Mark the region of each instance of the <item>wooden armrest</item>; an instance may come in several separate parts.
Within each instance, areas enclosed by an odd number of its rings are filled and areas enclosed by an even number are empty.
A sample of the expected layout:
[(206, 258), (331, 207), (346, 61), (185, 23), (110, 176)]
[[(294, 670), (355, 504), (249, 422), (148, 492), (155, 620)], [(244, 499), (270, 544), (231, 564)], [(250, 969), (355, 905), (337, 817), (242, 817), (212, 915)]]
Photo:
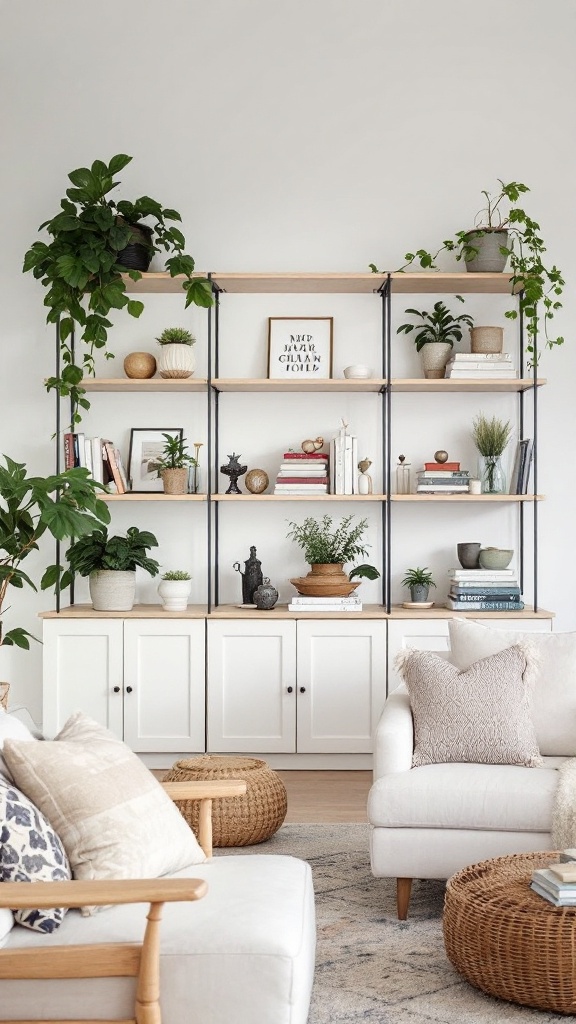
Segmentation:
[(247, 782), (240, 780), (229, 779), (217, 781), (188, 781), (162, 782), (163, 786), (168, 795), (174, 800), (195, 800), (225, 798), (243, 795), (247, 792)]
[(101, 905), (149, 902), (156, 903), (198, 900), (206, 894), (208, 886), (205, 880), (186, 878), (158, 878), (160, 879), (92, 880), (86, 881), (82, 880), (47, 882), (12, 882), (0, 884), (0, 906), (14, 910), (27, 908), (78, 907), (86, 905)]

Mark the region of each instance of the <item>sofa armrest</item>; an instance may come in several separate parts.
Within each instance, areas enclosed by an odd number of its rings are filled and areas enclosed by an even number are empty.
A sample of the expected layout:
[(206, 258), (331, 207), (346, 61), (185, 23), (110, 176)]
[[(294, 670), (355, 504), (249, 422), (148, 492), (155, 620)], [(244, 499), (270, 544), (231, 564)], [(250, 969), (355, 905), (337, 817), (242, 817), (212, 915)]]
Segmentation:
[(177, 803), (191, 801), (200, 801), (198, 831), (198, 841), (207, 858), (212, 857), (212, 800), (243, 796), (247, 791), (247, 783), (242, 780), (226, 779), (224, 780), (198, 780), (167, 782), (162, 784), (167, 794)]
[(374, 780), (393, 772), (403, 772), (411, 769), (414, 741), (413, 722), (408, 692), (403, 684), (388, 696), (375, 734), (374, 757)]
[(33, 908), (49, 909), (55, 906), (72, 907), (81, 907), (85, 905), (105, 906), (111, 904), (139, 903), (143, 902), (156, 903), (197, 900), (204, 896), (208, 888), (205, 880), (186, 878), (160, 878), (156, 879), (126, 879), (82, 880), (47, 882), (9, 882), (0, 884), (0, 906), (14, 910)]

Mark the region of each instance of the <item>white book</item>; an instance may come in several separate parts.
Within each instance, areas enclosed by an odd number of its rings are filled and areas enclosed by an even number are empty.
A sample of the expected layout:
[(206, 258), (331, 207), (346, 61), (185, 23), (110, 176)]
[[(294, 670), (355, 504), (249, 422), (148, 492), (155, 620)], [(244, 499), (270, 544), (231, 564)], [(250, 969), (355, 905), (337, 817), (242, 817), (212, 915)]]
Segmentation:
[(288, 610), (300, 612), (306, 611), (317, 612), (331, 612), (339, 614), (344, 613), (352, 613), (362, 611), (362, 605), (348, 606), (344, 606), (340, 607), (328, 604), (316, 605), (306, 605), (290, 603), (288, 606)]
[(359, 477), (358, 462), (358, 444), (356, 435), (352, 435), (352, 493), (355, 494), (359, 493), (359, 486), (358, 481)]
[(326, 478), (327, 474), (326, 468), (319, 470), (280, 470), (278, 473), (278, 479), (285, 478), (295, 477), (312, 478), (310, 477), (319, 478)]
[(344, 438), (343, 434), (339, 434), (334, 438), (335, 452), (335, 467), (334, 494), (345, 494), (344, 485)]
[(292, 597), (292, 604), (328, 604), (345, 606), (350, 605), (356, 605), (362, 603), (360, 598), (353, 595), (346, 597), (313, 597), (300, 595)]
[(103, 483), (102, 441), (102, 437), (94, 437), (91, 439), (92, 451), (92, 471), (93, 479), (100, 483)]
[(508, 583), (513, 579), (517, 578), (516, 574), (514, 570), (463, 570), (459, 572), (456, 570), (449, 570), (449, 576), (456, 581), (467, 581), (471, 583), (479, 582), (483, 583), (491, 581), (499, 581), (503, 580)]
[(92, 448), (91, 438), (85, 438), (84, 441), (85, 456), (85, 460), (84, 464), (88, 470), (91, 476), (93, 476)]
[(459, 588), (457, 589), (470, 588), (478, 589), (481, 587), (485, 587), (489, 589), (497, 586), (500, 590), (503, 586), (507, 587), (519, 587), (518, 577), (510, 577), (505, 580), (500, 579), (496, 580), (487, 579), (470, 581), (453, 578), (449, 582)]
[(452, 378), (465, 379), (469, 378), (472, 379), (478, 378), (483, 379), (517, 379), (517, 373), (515, 369), (488, 369), (480, 368), (476, 370), (472, 369), (449, 369), (444, 376), (448, 379)]
[(354, 478), (355, 474), (353, 464), (353, 443), (355, 439), (352, 435), (345, 434), (344, 439), (344, 489), (342, 493), (349, 494), (353, 494)]
[(462, 352), (460, 353), (455, 353), (451, 360), (464, 362), (471, 361), (483, 362), (500, 361), (511, 361), (511, 354), (503, 352), (497, 353), (484, 353)]
[(280, 467), (281, 470), (303, 470), (307, 469), (322, 470), (326, 469), (328, 458), (321, 460), (295, 460), (292, 462), (281, 462)]
[(417, 485), (417, 493), (468, 493), (468, 484), (455, 484), (423, 483)]
[(329, 485), (330, 493), (335, 493), (335, 438), (332, 438), (329, 443)]
[(316, 494), (320, 495), (329, 493), (327, 485), (318, 486), (314, 485), (275, 485), (274, 494), (298, 494), (302, 495), (311, 494)]
[(447, 371), (452, 372), (456, 370), (470, 372), (476, 375), (479, 371), (490, 373), (497, 371), (501, 371), (510, 372), (515, 371), (515, 367), (511, 363), (505, 362), (495, 362), (488, 364), (471, 362), (467, 363), (453, 363), (449, 361), (446, 366)]

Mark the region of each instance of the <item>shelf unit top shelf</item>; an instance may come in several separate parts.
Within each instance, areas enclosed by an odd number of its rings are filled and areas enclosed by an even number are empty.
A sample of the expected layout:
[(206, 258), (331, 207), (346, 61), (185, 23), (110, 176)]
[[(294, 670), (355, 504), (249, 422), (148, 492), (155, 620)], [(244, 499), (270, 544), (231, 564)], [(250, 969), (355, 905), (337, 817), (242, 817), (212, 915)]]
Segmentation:
[[(211, 277), (216, 286), (222, 291), (235, 294), (279, 294), (284, 293), (303, 294), (307, 293), (326, 294), (373, 294), (379, 291), (387, 279), (387, 274), (357, 273), (311, 273), (273, 272), (256, 273), (212, 272)], [(391, 283), (393, 294), (440, 294), (457, 293), (480, 294), (512, 294), (512, 277), (505, 273), (493, 273), (441, 272), (432, 271), (425, 273), (391, 273)], [(127, 292), (182, 293), (184, 276), (171, 277), (167, 272), (148, 272), (136, 283), (124, 274)], [(198, 272), (193, 277), (206, 277), (206, 273)]]
[(207, 379), (194, 377), (165, 379), (160, 377), (155, 377), (146, 379), (124, 378), (95, 378), (90, 377), (81, 379), (80, 387), (90, 392), (186, 392), (206, 391)]
[[(377, 393), (386, 391), (387, 381), (383, 378), (372, 378), (359, 380), (339, 379), (334, 378), (322, 380), (279, 380), (264, 378), (214, 378), (210, 383), (215, 391), (231, 393)], [(427, 393), (517, 392), (531, 389), (534, 383), (533, 378), (515, 379), (449, 379), (395, 378), (390, 381), (391, 392), (401, 393)], [(114, 392), (185, 393), (205, 391), (208, 383), (206, 378), (165, 379), (161, 378), (140, 379), (122, 378), (89, 378), (82, 379), (80, 386), (90, 392)], [(538, 378), (535, 383), (539, 387), (547, 383), (546, 379)]]

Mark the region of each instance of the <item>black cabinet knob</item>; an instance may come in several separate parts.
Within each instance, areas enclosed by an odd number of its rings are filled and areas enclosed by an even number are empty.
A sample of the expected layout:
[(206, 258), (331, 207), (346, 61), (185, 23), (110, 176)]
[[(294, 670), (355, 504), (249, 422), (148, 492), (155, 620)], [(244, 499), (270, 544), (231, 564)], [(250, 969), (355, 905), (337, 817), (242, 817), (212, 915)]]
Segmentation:
[(126, 688), (126, 692), (129, 693), (131, 693), (133, 689), (131, 686), (127, 686)]
[(113, 692), (115, 693), (119, 693), (120, 691), (120, 686), (114, 686), (113, 688)]
[(293, 687), (292, 686), (288, 686), (287, 688), (287, 692), (290, 693), (294, 692), (293, 691)]
[(300, 693), (304, 693), (306, 692), (306, 688), (303, 686), (301, 686), (300, 689)]

